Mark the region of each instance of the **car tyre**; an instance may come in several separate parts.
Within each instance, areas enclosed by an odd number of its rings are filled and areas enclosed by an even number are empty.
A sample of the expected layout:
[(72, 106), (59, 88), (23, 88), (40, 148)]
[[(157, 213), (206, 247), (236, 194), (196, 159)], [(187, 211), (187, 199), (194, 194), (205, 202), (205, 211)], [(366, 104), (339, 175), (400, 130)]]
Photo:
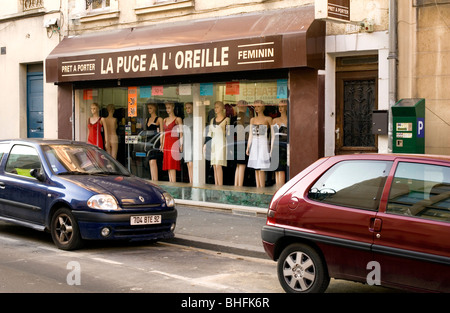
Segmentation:
[(290, 245), (283, 250), (278, 261), (277, 268), (278, 278), (283, 289), (289, 293), (323, 293), (328, 287), (330, 279), (325, 265), (322, 259), (315, 249), (305, 244), (297, 243)]
[(59, 208), (55, 213), (52, 218), (51, 225), (51, 232), (52, 238), (55, 244), (59, 249), (66, 250), (74, 250), (80, 248), (82, 244), (82, 241), (77, 221), (76, 220), (70, 210), (66, 208)]

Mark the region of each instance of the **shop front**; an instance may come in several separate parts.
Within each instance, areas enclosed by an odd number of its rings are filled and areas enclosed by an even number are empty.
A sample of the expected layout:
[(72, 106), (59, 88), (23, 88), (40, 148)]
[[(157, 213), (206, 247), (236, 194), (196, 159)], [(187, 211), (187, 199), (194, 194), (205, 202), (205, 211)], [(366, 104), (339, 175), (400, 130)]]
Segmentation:
[(324, 67), (325, 23), (314, 20), (314, 7), (303, 7), (294, 9), (273, 11), (171, 24), (161, 24), (65, 38), (46, 59), (46, 80), (58, 84), (58, 129), (60, 138), (88, 141), (105, 149), (134, 174), (151, 180), (169, 190), (179, 199), (265, 207), (277, 188), (323, 154), (323, 110), (321, 81), (317, 72)]

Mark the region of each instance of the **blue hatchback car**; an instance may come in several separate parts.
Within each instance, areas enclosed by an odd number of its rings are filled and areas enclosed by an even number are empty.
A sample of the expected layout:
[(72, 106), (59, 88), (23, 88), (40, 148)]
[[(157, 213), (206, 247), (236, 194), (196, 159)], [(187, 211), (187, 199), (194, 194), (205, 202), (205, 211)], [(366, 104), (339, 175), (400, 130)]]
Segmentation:
[(11, 222), (43, 231), (49, 231), (56, 246), (61, 249), (70, 250), (79, 248), (84, 240), (120, 239), (135, 240), (155, 240), (173, 237), (177, 216), (174, 200), (170, 194), (146, 180), (134, 176), (126, 169), (104, 151), (92, 145), (81, 142), (62, 140), (21, 139), (0, 141), (0, 220)]

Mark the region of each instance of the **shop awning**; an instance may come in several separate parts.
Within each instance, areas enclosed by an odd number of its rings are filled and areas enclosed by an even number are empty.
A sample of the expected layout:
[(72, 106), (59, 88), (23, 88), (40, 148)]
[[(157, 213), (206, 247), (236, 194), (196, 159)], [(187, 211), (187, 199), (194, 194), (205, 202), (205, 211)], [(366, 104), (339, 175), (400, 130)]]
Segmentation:
[(155, 25), (101, 32), (64, 38), (46, 59), (46, 81), (58, 83), (93, 80), (100, 80), (211, 73), (301, 67), (324, 68), (325, 35), (325, 25), (323, 21), (314, 20), (314, 6), (305, 6), (294, 8), (174, 23), (163, 23)]

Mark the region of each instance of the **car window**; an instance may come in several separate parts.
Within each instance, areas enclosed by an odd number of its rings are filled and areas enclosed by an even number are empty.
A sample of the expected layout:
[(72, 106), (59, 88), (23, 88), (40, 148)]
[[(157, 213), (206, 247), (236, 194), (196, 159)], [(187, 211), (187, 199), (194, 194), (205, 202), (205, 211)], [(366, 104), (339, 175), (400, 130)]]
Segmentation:
[(308, 193), (308, 197), (313, 200), (341, 206), (371, 210), (377, 210), (386, 179), (393, 162), (383, 161), (361, 160), (345, 161), (338, 163), (325, 172), (312, 187)]
[(450, 167), (444, 166), (416, 163), (400, 162), (396, 170), (393, 182), (390, 190), (388, 204), (386, 212), (393, 214), (398, 214), (441, 221), (450, 222)]
[(88, 145), (61, 145), (54, 145), (44, 146), (43, 149), (49, 164), (55, 174), (61, 175), (72, 174), (111, 174), (128, 175), (130, 173), (104, 151)]
[(21, 176), (32, 177), (29, 170), (36, 169), (41, 169), (41, 163), (37, 151), (32, 147), (20, 145), (15, 145), (11, 150), (6, 164), (5, 171), (9, 173), (21, 175)]

